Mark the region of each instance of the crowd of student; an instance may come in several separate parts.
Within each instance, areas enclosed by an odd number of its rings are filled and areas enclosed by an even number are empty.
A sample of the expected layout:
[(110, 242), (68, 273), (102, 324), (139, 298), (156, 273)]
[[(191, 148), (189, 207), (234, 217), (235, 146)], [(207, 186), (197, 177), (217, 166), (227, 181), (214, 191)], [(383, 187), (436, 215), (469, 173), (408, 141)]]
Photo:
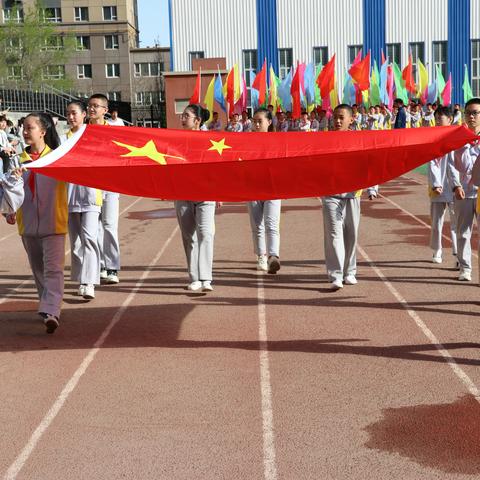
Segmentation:
[[(107, 125), (108, 100), (103, 94), (90, 97), (87, 107), (77, 100), (68, 104), (66, 116), (70, 129), (59, 138), (52, 118), (44, 113), (33, 113), (24, 118), (20, 131), (6, 133), (8, 145), (2, 146), (3, 153), (0, 175), (1, 210), (9, 224), (17, 224), (32, 270), (40, 299), (39, 312), (48, 333), (53, 333), (59, 324), (64, 285), (65, 236), (69, 234), (71, 246), (71, 278), (79, 284), (78, 294), (89, 301), (95, 297), (95, 286), (102, 282), (114, 284), (119, 282), (120, 258), (118, 235), (119, 194), (87, 187), (64, 183), (28, 170), (28, 163), (45, 155), (80, 130), (84, 123)], [(450, 226), (455, 267), (460, 270), (458, 280), (471, 281), (472, 264), (471, 238), (475, 217), (480, 214), (480, 202), (477, 198), (477, 187), (480, 183), (480, 145), (476, 142), (430, 162), (428, 175), (432, 225), (431, 242), (434, 263), (442, 263), (442, 229), (446, 210), (450, 211)], [(475, 98), (466, 103), (463, 114), (444, 106), (427, 105), (423, 110), (414, 105), (406, 107), (397, 99), (392, 113), (382, 107), (371, 107), (368, 114), (364, 108), (342, 104), (335, 108), (329, 119), (324, 112), (304, 114), (297, 123), (280, 111), (275, 117), (271, 108), (258, 108), (252, 117), (234, 115), (226, 130), (266, 133), (276, 130), (287, 131), (290, 124), (298, 131), (310, 131), (317, 128), (339, 131), (380, 128), (386, 122), (396, 128), (451, 125), (463, 121), (476, 135), (480, 135), (480, 99)], [(322, 198), (323, 210), (325, 264), (332, 291), (357, 283), (356, 249), (360, 218), (360, 191), (342, 193)], [(188, 290), (194, 292), (212, 292), (216, 201), (176, 200), (175, 206), (187, 262), (189, 278)], [(257, 269), (273, 275), (280, 270), (280, 231), (281, 199), (247, 202)], [(188, 105), (182, 115), (182, 127), (187, 130), (203, 130), (210, 113), (199, 105)], [(377, 197), (378, 186), (366, 189), (370, 201)], [(215, 117), (210, 127), (219, 123)], [(20, 152), (19, 161), (12, 160)]]
[[(367, 107), (363, 105), (352, 105), (353, 116), (354, 120), (351, 129), (356, 130), (387, 130), (395, 128), (407, 128), (430, 127), (436, 126), (434, 115), (437, 108), (437, 104), (428, 103), (424, 106), (413, 101), (405, 106), (401, 99), (396, 99), (391, 110), (383, 104)], [(272, 114), (273, 127), (275, 131), (297, 131), (314, 132), (335, 130), (333, 114), (319, 107), (309, 112), (303, 110), (299, 119), (294, 119), (290, 111), (284, 112), (280, 110), (276, 112), (272, 104), (267, 107)], [(252, 120), (247, 111), (243, 111), (241, 115), (235, 112), (224, 127), (220, 120), (218, 112), (213, 112), (213, 119), (208, 123), (201, 128), (207, 130), (239, 132), (251, 132), (253, 128)], [(459, 125), (463, 123), (463, 117), (461, 108), (459, 104), (454, 104), (452, 125)]]

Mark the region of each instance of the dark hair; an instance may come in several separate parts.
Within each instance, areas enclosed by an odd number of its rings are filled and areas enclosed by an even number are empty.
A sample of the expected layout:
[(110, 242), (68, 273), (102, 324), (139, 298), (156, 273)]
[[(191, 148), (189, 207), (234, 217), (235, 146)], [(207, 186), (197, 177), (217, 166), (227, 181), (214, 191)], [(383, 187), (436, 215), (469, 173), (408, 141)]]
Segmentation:
[(269, 132), (273, 132), (274, 130), (273, 119), (271, 111), (267, 108), (261, 107), (257, 109), (254, 112), (253, 116), (255, 116), (257, 113), (262, 114), (271, 122), (269, 127), (268, 130)]
[(0, 122), (3, 121), (7, 122), (7, 117), (4, 115), (0, 115)]
[(435, 117), (444, 116), (451, 118), (453, 115), (452, 109), (448, 106), (438, 106), (434, 114)]
[(400, 106), (404, 106), (404, 103), (402, 99), (398, 98), (397, 97), (394, 101), (394, 103), (396, 103), (400, 105)]
[(89, 97), (89, 101), (91, 99), (97, 99), (105, 101), (107, 103), (107, 107), (109, 102), (107, 96), (103, 95), (105, 94), (96, 93), (98, 94), (94, 94)]
[(78, 106), (79, 108), (82, 112), (86, 112), (86, 106), (84, 102), (77, 100), (76, 100), (69, 102), (67, 105), (67, 110), (69, 106), (72, 105)]
[(334, 112), (341, 110), (345, 110), (349, 112), (352, 117), (354, 115), (353, 110), (351, 106), (347, 104), (343, 103), (344, 104), (339, 104), (336, 108), (335, 106)]
[(195, 116), (197, 118), (200, 120), (200, 126), (204, 124), (210, 117), (210, 113), (209, 111), (198, 104), (190, 104), (184, 109), (186, 110), (190, 110)]
[(51, 116), (49, 114), (41, 112), (35, 112), (35, 113), (28, 114), (26, 118), (32, 117), (36, 118), (40, 126), (45, 132), (44, 140), (46, 144), (49, 148), (53, 150), (59, 147), (60, 143), (60, 140)]
[(466, 102), (465, 106), (464, 107), (464, 111), (468, 106), (473, 105), (480, 105), (480, 98), (476, 97), (477, 98), (473, 98)]

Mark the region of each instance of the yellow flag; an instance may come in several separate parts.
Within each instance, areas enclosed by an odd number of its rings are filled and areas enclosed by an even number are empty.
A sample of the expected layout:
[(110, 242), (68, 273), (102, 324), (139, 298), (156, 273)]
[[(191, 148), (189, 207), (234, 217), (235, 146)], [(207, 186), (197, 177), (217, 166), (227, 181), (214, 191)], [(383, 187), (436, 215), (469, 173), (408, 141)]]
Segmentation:
[(419, 79), (419, 87), (418, 96), (422, 96), (428, 86), (428, 73), (426, 68), (423, 64), (420, 59), (418, 59)]
[(210, 116), (207, 122), (207, 123), (211, 122), (213, 116), (214, 102), (214, 92), (215, 74), (212, 78), (211, 82), (210, 82), (205, 95), (204, 102), (206, 106), (210, 113)]

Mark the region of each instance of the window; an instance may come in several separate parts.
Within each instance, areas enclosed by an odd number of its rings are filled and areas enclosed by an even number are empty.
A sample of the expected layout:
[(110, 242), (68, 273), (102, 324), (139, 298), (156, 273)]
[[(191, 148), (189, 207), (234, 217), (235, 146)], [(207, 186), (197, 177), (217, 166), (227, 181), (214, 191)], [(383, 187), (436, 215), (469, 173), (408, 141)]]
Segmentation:
[(143, 119), (140, 118), (136, 120), (136, 125), (141, 127), (156, 128), (161, 128), (160, 123), (158, 120), (152, 120), (151, 118), (147, 118)]
[(160, 64), (157, 62), (153, 62), (149, 63), (134, 63), (134, 77), (158, 77), (160, 74)]
[(358, 54), (362, 49), (362, 45), (351, 45), (353, 46), (348, 46), (348, 63), (350, 67), (353, 63)]
[(43, 8), (41, 12), (42, 14), (42, 18), (44, 21), (55, 22), (53, 23), (58, 23), (62, 22), (61, 12), (61, 8), (57, 7), (46, 7), (48, 8)]
[(113, 21), (117, 20), (117, 7), (115, 6), (105, 6), (107, 7), (103, 7), (103, 20), (108, 21)]
[(111, 92), (107, 92), (107, 96), (108, 100), (113, 101), (121, 101), (121, 92), (117, 91), (113, 91)]
[(472, 92), (474, 97), (480, 97), (480, 40), (473, 40), (472, 43), (472, 82), (471, 80), (472, 88)]
[(279, 55), (279, 73), (280, 79), (284, 79), (288, 74), (293, 64), (293, 49), (289, 48), (285, 49), (278, 49)]
[(54, 35), (56, 36), (51, 36), (47, 39), (45, 39), (45, 45), (44, 50), (58, 50), (62, 49), (64, 45), (63, 41), (63, 37), (58, 35)]
[(22, 47), (22, 42), (20, 38), (16, 37), (12, 37), (7, 40), (6, 50), (10, 52), (16, 51)]
[(83, 79), (92, 78), (92, 68), (91, 64), (79, 64), (81, 65), (77, 65), (77, 78), (79, 79)]
[(74, 20), (77, 22), (82, 22), (87, 21), (89, 20), (88, 7), (75, 7), (74, 10)]
[(7, 78), (10, 80), (19, 80), (23, 79), (23, 68), (20, 66), (9, 66), (8, 69), (7, 74)]
[(316, 67), (320, 65), (325, 66), (328, 62), (329, 61), (328, 54), (328, 47), (314, 47), (313, 50), (313, 62), (315, 66)]
[(6, 8), (4, 9), (3, 10), (3, 18), (4, 22), (12, 21), (13, 22), (18, 23), (22, 23), (24, 18), (24, 14), (23, 9), (14, 8), (16, 9), (9, 8)]
[(90, 38), (89, 36), (85, 36), (81, 35), (83, 36), (77, 36), (76, 39), (76, 50), (90, 50)]
[(153, 104), (157, 104), (161, 101), (161, 97), (160, 92), (156, 91), (149, 91), (145, 92), (136, 92), (135, 95), (135, 105), (149, 106)]
[(196, 59), (203, 59), (204, 57), (204, 52), (202, 51), (195, 51), (193, 52), (189, 52), (190, 64), (190, 69), (193, 69), (193, 60)]
[(245, 75), (245, 79), (247, 88), (247, 105), (251, 105), (251, 86), (253, 82), (253, 78), (257, 71), (257, 50), (243, 50), (243, 70)]
[(446, 79), (447, 74), (447, 41), (437, 41), (433, 43), (433, 71), (432, 73), (434, 76), (438, 65), (438, 67)]
[(48, 66), (44, 67), (43, 76), (44, 79), (61, 79), (65, 78), (65, 66), (63, 65), (46, 65)]
[(425, 64), (425, 47), (423, 42), (418, 42), (414, 43), (409, 43), (409, 50), (412, 54), (413, 76), (416, 83), (419, 83), (418, 60)]
[(189, 104), (189, 99), (176, 99), (175, 102), (175, 114), (181, 115)]
[(109, 78), (115, 78), (120, 76), (120, 64), (106, 64), (106, 77)]
[(401, 44), (399, 43), (393, 43), (391, 44), (386, 44), (386, 55), (389, 61), (397, 63), (397, 65), (401, 66)]
[(117, 35), (108, 35), (104, 36), (104, 49), (119, 49), (119, 36)]

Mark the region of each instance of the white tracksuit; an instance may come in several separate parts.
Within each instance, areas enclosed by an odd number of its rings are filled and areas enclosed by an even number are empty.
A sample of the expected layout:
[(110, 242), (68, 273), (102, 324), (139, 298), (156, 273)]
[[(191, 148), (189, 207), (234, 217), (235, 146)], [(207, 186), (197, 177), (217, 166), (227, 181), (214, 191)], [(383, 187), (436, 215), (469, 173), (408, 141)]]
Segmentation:
[[(452, 165), (453, 161), (453, 152), (441, 157), (428, 162), (428, 177), (430, 202), (431, 230), (431, 240), (430, 245), (433, 251), (442, 251), (442, 234), (445, 212), (448, 208), (450, 219), (450, 228), (452, 243), (452, 252), (455, 256), (457, 252), (456, 223), (456, 218), (454, 212), (454, 206), (452, 185), (449, 180), (447, 174), (448, 164)], [(438, 187), (442, 187), (442, 194), (434, 194), (433, 189)]]
[(249, 214), (255, 254), (259, 256), (264, 255), (279, 257), (280, 241), (280, 228), (281, 200), (266, 200), (264, 201), (253, 201), (247, 203)]
[[(362, 190), (346, 193), (330, 196), (322, 197), (324, 232), (324, 238), (325, 260), (328, 277), (330, 282), (337, 281), (343, 281), (345, 277), (351, 275), (355, 276), (357, 272), (356, 257), (356, 247), (357, 243), (360, 218), (360, 198)], [(378, 186), (367, 188), (367, 194), (377, 196)]]
[(465, 199), (462, 200), (454, 199), (454, 207), (457, 220), (457, 255), (461, 270), (471, 271), (472, 267), (471, 258), (471, 239), (474, 220), (477, 214), (477, 187), (474, 183), (472, 178), (473, 168), (476, 160), (480, 153), (480, 147), (478, 143), (474, 145), (469, 144), (455, 151), (453, 158), (449, 163), (449, 167), (446, 171), (453, 188), (461, 186), (465, 193)]
[(214, 219), (215, 215), (216, 202), (212, 201), (186, 201), (182, 200), (174, 202), (178, 221), (182, 235), (182, 239), (187, 261), (188, 271), (191, 282), (198, 281), (212, 281), (213, 258), (214, 246), (215, 223)]

